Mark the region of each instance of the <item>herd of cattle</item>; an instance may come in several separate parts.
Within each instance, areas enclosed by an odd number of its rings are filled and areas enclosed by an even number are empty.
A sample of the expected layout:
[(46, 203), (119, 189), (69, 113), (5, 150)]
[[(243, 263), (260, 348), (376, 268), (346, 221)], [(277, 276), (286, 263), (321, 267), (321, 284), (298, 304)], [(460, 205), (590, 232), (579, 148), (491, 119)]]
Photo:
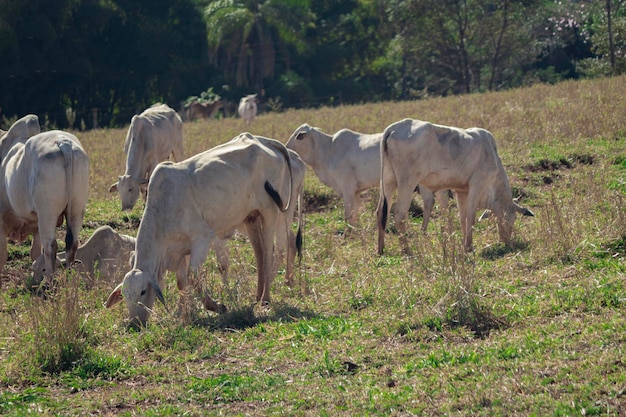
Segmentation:
[[(342, 196), (345, 206), (345, 219), (356, 228), (361, 192), (374, 187), (380, 188), (377, 212), (379, 254), (383, 254), (386, 223), (391, 210), (390, 197), (398, 194), (393, 213), (404, 251), (410, 253), (405, 223), (413, 193), (417, 188), (424, 199), (424, 229), (436, 198), (445, 206), (450, 190), (456, 196), (465, 250), (472, 249), (472, 230), (478, 208), (496, 216), (500, 240), (510, 243), (516, 213), (533, 216), (531, 211), (514, 203), (510, 186), (491, 133), (481, 128), (459, 129), (407, 118), (390, 125), (380, 134), (364, 134), (344, 129), (331, 136), (307, 124), (299, 126), (285, 144), (277, 140), (243, 133), (228, 142), (183, 160), (182, 119), (167, 105), (157, 104), (132, 118), (125, 142), (126, 169), (109, 191), (119, 193), (123, 209), (132, 209), (141, 194), (147, 200), (136, 238), (119, 234), (108, 226), (101, 227), (80, 247), (78, 243), (88, 195), (89, 159), (76, 136), (57, 130), (41, 133), (37, 116), (27, 115), (13, 124), (7, 132), (0, 131), (0, 148), (4, 180), (0, 187), (0, 268), (7, 262), (7, 238), (17, 242), (33, 236), (31, 251), (34, 275), (49, 281), (60, 264), (70, 265), (91, 279), (97, 274), (113, 275), (122, 267), (131, 268), (109, 296), (105, 305), (110, 308), (124, 299), (131, 323), (146, 324), (156, 299), (165, 303), (162, 290), (166, 270), (175, 272), (179, 289), (183, 291), (191, 284), (208, 310), (224, 312), (226, 308), (204, 293), (196, 275), (212, 247), (216, 253), (225, 283), (229, 263), (226, 242), (237, 231), (247, 234), (255, 255), (257, 271), (257, 302), (269, 303), (271, 285), (280, 263), (287, 256), (286, 283), (291, 284), (294, 273), (294, 261), (301, 242), (302, 196), (306, 165), (310, 166), (322, 182)], [(55, 231), (66, 219), (65, 253), (57, 253)], [(295, 218), (300, 223), (296, 234), (291, 228)], [(246, 106), (256, 102), (255, 96), (247, 96), (248, 100)], [(247, 124), (253, 119), (241, 116)]]

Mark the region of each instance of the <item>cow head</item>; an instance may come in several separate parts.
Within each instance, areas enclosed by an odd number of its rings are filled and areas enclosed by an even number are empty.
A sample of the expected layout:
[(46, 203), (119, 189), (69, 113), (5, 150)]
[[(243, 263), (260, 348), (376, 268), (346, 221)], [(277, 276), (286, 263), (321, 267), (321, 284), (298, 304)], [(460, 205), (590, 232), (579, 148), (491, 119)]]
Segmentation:
[(314, 128), (309, 125), (305, 123), (296, 129), (290, 137), (286, 143), (286, 147), (294, 151), (306, 162), (310, 164), (311, 160), (310, 162), (313, 146), (313, 141), (306, 140), (309, 135), (313, 132)]
[(148, 183), (147, 179), (136, 180), (129, 175), (123, 175), (118, 177), (118, 181), (110, 186), (109, 192), (113, 192), (118, 191), (120, 195), (122, 203), (122, 210), (131, 210), (135, 205), (138, 199), (140, 191), (141, 191), (143, 186)]
[[(50, 274), (46, 267), (45, 262), (45, 258), (42, 253), (33, 263), (31, 267), (31, 272), (32, 270), (34, 282), (40, 282), (46, 277), (50, 275)], [(62, 262), (57, 256), (55, 261), (54, 270), (62, 268)]]
[(165, 306), (165, 300), (161, 290), (155, 278), (149, 274), (139, 269), (133, 269), (125, 275), (123, 280), (112, 292), (109, 296), (106, 302), (106, 308), (112, 307), (124, 299), (129, 313), (129, 319), (132, 325), (143, 326), (146, 324), (150, 316), (155, 299), (155, 295)]
[(498, 231), (500, 240), (506, 243), (510, 243), (514, 222), (518, 213), (524, 216), (529, 216), (534, 217), (535, 215), (532, 211), (527, 208), (520, 206), (515, 200), (511, 199), (509, 204), (502, 204), (502, 208), (496, 205), (493, 209), (486, 209), (478, 219), (479, 222), (488, 218), (494, 215), (497, 217)]

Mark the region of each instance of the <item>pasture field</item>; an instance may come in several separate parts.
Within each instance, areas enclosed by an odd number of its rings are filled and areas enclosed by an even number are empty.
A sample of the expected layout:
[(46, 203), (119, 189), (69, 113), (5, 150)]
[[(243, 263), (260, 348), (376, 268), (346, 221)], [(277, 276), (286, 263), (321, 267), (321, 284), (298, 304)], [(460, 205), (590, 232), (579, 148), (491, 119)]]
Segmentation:
[[(122, 276), (104, 276), (90, 289), (75, 274), (60, 274), (55, 288), (43, 297), (26, 289), (29, 275), (28, 245), (11, 245), (9, 264), (1, 276), (0, 324), (0, 415), (71, 415), (172, 416), (176, 415), (407, 416), (411, 415), (512, 416), (626, 416), (626, 77), (618, 77), (499, 92), (407, 102), (368, 104), (261, 114), (247, 129), (239, 118), (185, 123), (185, 155), (191, 155), (226, 141), (244, 130), (285, 141), (301, 123), (308, 123), (330, 133), (345, 127), (366, 133), (382, 131), (389, 123), (408, 117), (461, 127), (481, 126), (493, 132), (515, 196), (537, 216), (516, 219), (513, 248), (499, 243), (494, 220), (477, 223), (472, 254), (464, 254), (455, 204), (449, 216), (437, 210), (426, 234), (420, 233), (419, 196), (411, 223), (414, 256), (402, 256), (397, 235), (388, 234), (385, 256), (376, 254), (375, 190), (363, 194), (366, 204), (360, 215), (361, 227), (351, 231), (343, 220), (343, 202), (309, 170), (305, 181), (304, 254), (293, 289), (284, 285), (284, 271), (280, 271), (272, 287), (272, 305), (266, 310), (254, 305), (256, 281), (252, 251), (244, 236), (230, 240), (231, 266), (229, 287), (223, 289), (214, 255), (210, 253), (203, 270), (207, 286), (230, 311), (220, 316), (202, 310), (199, 301), (180, 310), (174, 276), (166, 276), (167, 309), (158, 303), (147, 328), (137, 331), (126, 329), (124, 304), (106, 310), (102, 304)], [(91, 158), (91, 192), (81, 240), (103, 223), (134, 236), (142, 215), (143, 201), (131, 212), (121, 212), (119, 198), (107, 190), (124, 169), (123, 144), (126, 128), (76, 132)]]

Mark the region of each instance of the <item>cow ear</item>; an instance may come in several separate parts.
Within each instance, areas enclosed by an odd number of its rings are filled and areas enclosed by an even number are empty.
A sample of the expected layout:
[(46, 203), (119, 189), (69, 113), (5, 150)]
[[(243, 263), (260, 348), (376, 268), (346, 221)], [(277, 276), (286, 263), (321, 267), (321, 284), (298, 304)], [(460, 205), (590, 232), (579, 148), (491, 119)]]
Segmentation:
[(113, 184), (112, 184), (109, 189), (109, 193), (118, 191), (118, 182), (117, 182)]
[(157, 296), (157, 297), (162, 304), (167, 308), (167, 306), (162, 292), (160, 288), (157, 283), (152, 280), (151, 279), (150, 283)]
[(108, 298), (105, 305), (106, 308), (110, 308), (115, 305), (121, 301), (123, 297), (121, 291), (123, 283), (120, 283), (111, 293)]
[(481, 215), (478, 220), (479, 222), (484, 220), (490, 217), (491, 217), (492, 213), (491, 210), (487, 209)]

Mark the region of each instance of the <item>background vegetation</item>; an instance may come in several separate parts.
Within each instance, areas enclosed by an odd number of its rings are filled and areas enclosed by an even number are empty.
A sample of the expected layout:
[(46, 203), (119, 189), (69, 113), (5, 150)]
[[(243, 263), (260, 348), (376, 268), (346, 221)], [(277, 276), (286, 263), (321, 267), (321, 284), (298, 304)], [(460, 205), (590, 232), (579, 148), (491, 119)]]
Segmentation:
[[(421, 234), (417, 207), (411, 230), (415, 256), (402, 257), (397, 236), (389, 235), (386, 255), (376, 256), (375, 191), (366, 192), (360, 227), (347, 236), (341, 201), (309, 171), (305, 183), (305, 252), (294, 289), (285, 287), (281, 271), (272, 288), (273, 301), (270, 310), (260, 310), (253, 304), (255, 289), (253, 254), (243, 236), (230, 241), (232, 264), (229, 287), (223, 289), (212, 253), (203, 269), (207, 286), (230, 310), (220, 317), (202, 310), (198, 301), (177, 312), (178, 293), (173, 276), (168, 276), (165, 291), (169, 309), (157, 304), (149, 326), (138, 333), (125, 329), (123, 305), (107, 311), (102, 304), (122, 276), (104, 276), (90, 289), (77, 276), (60, 274), (55, 291), (42, 298), (28, 291), (28, 245), (11, 246), (10, 264), (0, 278), (0, 413), (11, 415), (316, 415), (455, 415), (620, 416), (626, 414), (626, 211), (626, 130), (624, 126), (626, 78), (618, 77), (452, 97), (296, 110), (260, 115), (251, 126), (251, 132), (284, 140), (304, 121), (331, 133), (343, 127), (374, 133), (402, 117), (414, 117), (442, 124), (485, 127), (493, 132), (516, 197), (537, 216), (516, 221), (514, 249), (499, 244), (494, 221), (477, 224), (473, 254), (463, 254), (455, 206), (449, 216), (438, 211), (426, 234)], [(140, 203), (132, 213), (121, 213), (118, 198), (106, 191), (123, 169), (125, 128), (77, 132), (91, 158), (91, 192), (82, 240), (102, 223), (124, 232), (135, 235), (143, 207)], [(245, 129), (242, 120), (229, 118), (185, 123), (185, 153), (190, 155), (226, 141)]]
[[(0, 56), (4, 57), (0, 72), (0, 116), (10, 118), (32, 112), (46, 118), (48, 125), (84, 129), (96, 126), (119, 127), (127, 124), (132, 116), (158, 100), (177, 108), (186, 99), (211, 89), (225, 100), (225, 115), (234, 115), (234, 104), (244, 95), (257, 92), (264, 110), (411, 99), (474, 92), (492, 91), (565, 79), (622, 73), (626, 67), (624, 54), (626, 11), (623, 0), (445, 0), (337, 0), (329, 1), (283, 0), (0, 0)], [(71, 109), (73, 119), (66, 118), (66, 110)]]

